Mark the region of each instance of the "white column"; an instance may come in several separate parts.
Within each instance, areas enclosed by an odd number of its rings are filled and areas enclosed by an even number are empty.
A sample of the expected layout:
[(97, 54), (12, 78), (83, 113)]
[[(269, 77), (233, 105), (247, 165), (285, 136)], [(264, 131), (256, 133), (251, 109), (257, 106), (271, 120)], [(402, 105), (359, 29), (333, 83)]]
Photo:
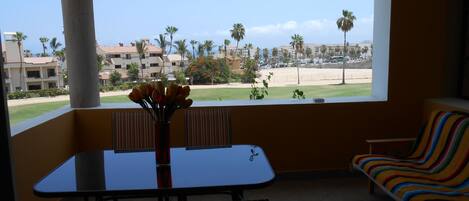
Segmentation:
[(96, 53), (96, 44), (94, 23), (93, 2), (92, 0), (62, 0), (62, 7), (65, 37), (67, 66), (69, 74), (70, 102), (72, 108), (81, 108), (96, 107), (100, 105), (100, 101), (98, 84), (98, 71)]

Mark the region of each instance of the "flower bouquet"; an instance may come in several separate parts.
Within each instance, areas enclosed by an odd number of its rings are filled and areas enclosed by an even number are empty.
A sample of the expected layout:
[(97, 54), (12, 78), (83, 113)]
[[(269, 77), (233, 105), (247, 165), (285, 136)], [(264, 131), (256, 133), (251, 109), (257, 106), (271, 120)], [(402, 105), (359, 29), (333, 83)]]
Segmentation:
[(170, 120), (175, 111), (179, 109), (184, 109), (190, 107), (193, 102), (191, 99), (187, 99), (190, 93), (190, 86), (183, 86), (172, 84), (167, 87), (164, 86), (162, 82), (156, 82), (156, 84), (145, 83), (135, 87), (129, 95), (129, 99), (138, 104), (146, 111), (149, 113), (154, 121), (156, 130), (155, 137), (156, 159), (159, 165), (170, 164), (170, 145), (169, 128)]

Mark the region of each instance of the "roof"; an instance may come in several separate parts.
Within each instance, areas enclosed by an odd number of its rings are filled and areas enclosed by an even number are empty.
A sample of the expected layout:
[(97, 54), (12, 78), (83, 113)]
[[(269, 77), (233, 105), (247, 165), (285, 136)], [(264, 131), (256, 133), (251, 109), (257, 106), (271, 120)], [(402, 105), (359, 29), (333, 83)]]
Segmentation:
[[(98, 48), (102, 50), (106, 55), (106, 53), (110, 54), (115, 53), (113, 54), (130, 53), (137, 53), (137, 50), (135, 46), (122, 46), (116, 45), (118, 46), (98, 46)], [(147, 52), (152, 53), (162, 53), (162, 49), (153, 45), (147, 45)]]
[(24, 60), (25, 63), (36, 64), (44, 64), (53, 62), (57, 62), (57, 60), (53, 57), (25, 57)]

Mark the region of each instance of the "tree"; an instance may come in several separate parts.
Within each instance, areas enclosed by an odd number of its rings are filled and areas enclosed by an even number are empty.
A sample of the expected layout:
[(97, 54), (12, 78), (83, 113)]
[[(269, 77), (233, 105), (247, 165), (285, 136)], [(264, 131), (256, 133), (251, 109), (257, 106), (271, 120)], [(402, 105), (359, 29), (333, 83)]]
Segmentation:
[(269, 49), (265, 48), (263, 50), (263, 55), (264, 63), (267, 64), (269, 60)]
[(193, 55), (192, 56), (194, 60), (196, 56), (195, 55), (195, 45), (198, 44), (198, 41), (192, 40), (191, 39), (190, 43), (192, 47), (192, 53)]
[(238, 54), (239, 42), (244, 39), (245, 33), (245, 29), (243, 25), (244, 24), (238, 23), (233, 25), (233, 29), (231, 30), (230, 30), (232, 38), (237, 41), (236, 47), (235, 54)]
[(308, 47), (306, 49), (306, 57), (309, 59), (311, 59), (313, 52), (312, 48)]
[(50, 45), (49, 43), (51, 50), (52, 48), (52, 53), (55, 57), (56, 55), (56, 53), (57, 49), (58, 49), (63, 45), (59, 42), (58, 41), (56, 37), (52, 38), (50, 41)]
[(199, 57), (203, 57), (205, 54), (205, 48), (204, 44), (199, 43), (197, 50), (198, 48), (198, 55)]
[(345, 71), (346, 63), (347, 43), (347, 32), (351, 31), (352, 30), (354, 26), (354, 22), (356, 19), (356, 18), (353, 14), (353, 12), (347, 10), (343, 10), (342, 13), (342, 17), (340, 17), (337, 21), (338, 30), (339, 28), (344, 34), (344, 42), (343, 61), (343, 65), (342, 80), (342, 84), (345, 84)]
[(104, 67), (104, 57), (101, 55), (97, 54), (97, 62), (98, 72), (101, 72), (103, 67)]
[(257, 63), (259, 63), (260, 59), (260, 52), (261, 50), (258, 46), (256, 49), (254, 58)]
[(121, 81), (122, 76), (118, 71), (114, 70), (110, 75), (110, 79), (109, 77), (111, 84), (112, 85), (114, 86), (120, 83)]
[(366, 46), (362, 48), (362, 53), (364, 54), (365, 58), (366, 60), (367, 58), (367, 54), (369, 50), (370, 49)]
[(321, 55), (322, 53), (322, 58), (324, 58), (325, 54), (327, 51), (327, 46), (325, 45), (321, 45), (320, 49)]
[(227, 51), (227, 47), (231, 44), (231, 41), (227, 39), (225, 39), (224, 42), (224, 53), (225, 63), (227, 59), (227, 53), (228, 55)]
[(25, 35), (21, 32), (16, 32), (14, 39), (17, 43), (19, 56), (20, 56), (20, 84), (21, 90), (23, 90), (25, 89), (25, 85), (23, 73), (24, 69), (23, 68), (23, 54), (21, 51), (23, 43), (23, 41), (27, 39), (27, 36)]
[(131, 63), (129, 66), (129, 68), (127, 70), (128, 79), (131, 81), (135, 81), (138, 80), (139, 72), (139, 68), (137, 63)]
[(248, 57), (250, 60), (251, 56), (251, 49), (253, 48), (253, 44), (251, 43), (249, 43), (245, 45), (244, 49), (246, 49), (248, 53)]
[(279, 52), (278, 48), (273, 48), (272, 51), (272, 56), (274, 59), (275, 65), (277, 65), (278, 60)]
[(41, 55), (46, 56), (47, 56), (46, 50), (47, 48), (46, 43), (50, 41), (49, 40), (47, 37), (40, 37), (39, 39), (42, 45), (43, 49), (43, 54)]
[(166, 54), (166, 48), (168, 45), (168, 41), (167, 43), (166, 36), (163, 34), (159, 34), (159, 38), (155, 39), (158, 45), (162, 50), (162, 54), (161, 58), (163, 63), (163, 67), (162, 65), (160, 72), (160, 75), (164, 73), (165, 63), (164, 55)]
[(148, 50), (147, 45), (145, 40), (135, 41), (137, 53), (139, 54), (139, 59), (141, 67), (141, 76), (142, 80), (144, 78), (143, 69), (144, 69), (142, 59), (144, 59), (147, 51)]
[(298, 60), (298, 52), (302, 51), (304, 45), (304, 41), (302, 36), (298, 34), (294, 34), (291, 38), (292, 38), (292, 41), (290, 43), (295, 52), (295, 59), (297, 70), (297, 80), (298, 86), (300, 83), (299, 69)]
[(178, 30), (179, 29), (173, 26), (167, 26), (166, 29), (166, 35), (167, 33), (170, 37), (170, 41), (169, 43), (170, 49), (168, 54), (171, 54), (172, 53), (173, 39), (174, 35)]
[(187, 51), (187, 49), (186, 40), (184, 39), (182, 40), (175, 41), (175, 45), (174, 45), (177, 51), (177, 53), (181, 55), (181, 58), (180, 67), (184, 67), (184, 61), (185, 55)]
[(207, 56), (210, 56), (213, 48), (214, 46), (214, 44), (212, 40), (206, 40), (205, 42), (204, 40), (204, 45), (203, 45), (205, 50), (207, 51)]

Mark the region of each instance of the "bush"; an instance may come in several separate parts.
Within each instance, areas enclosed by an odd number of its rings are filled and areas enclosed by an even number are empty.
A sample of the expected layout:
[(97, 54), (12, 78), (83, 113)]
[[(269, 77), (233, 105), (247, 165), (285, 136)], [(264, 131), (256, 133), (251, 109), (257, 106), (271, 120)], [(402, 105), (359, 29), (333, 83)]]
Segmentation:
[(213, 57), (199, 57), (198, 59), (192, 62), (187, 70), (187, 74), (192, 78), (192, 84), (208, 84), (221, 83), (225, 83), (229, 82), (230, 75), (230, 71), (229, 66), (225, 63), (224, 59), (213, 59)]
[(243, 65), (244, 71), (244, 72), (241, 77), (242, 84), (243, 83), (254, 83), (256, 78), (258, 77), (257, 70), (257, 63), (255, 60), (249, 59), (245, 61)]
[(185, 73), (182, 71), (179, 71), (175, 72), (176, 83), (182, 85), (187, 85), (187, 82)]
[(53, 97), (61, 95), (68, 95), (69, 93), (69, 91), (64, 89), (54, 88), (50, 88), (52, 89), (35, 90), (27, 91), (21, 91), (13, 92), (8, 94), (8, 99), (12, 100), (15, 99), (20, 99), (38, 97)]
[(122, 75), (117, 71), (113, 71), (110, 75), (110, 79), (111, 85), (115, 86), (121, 82)]

